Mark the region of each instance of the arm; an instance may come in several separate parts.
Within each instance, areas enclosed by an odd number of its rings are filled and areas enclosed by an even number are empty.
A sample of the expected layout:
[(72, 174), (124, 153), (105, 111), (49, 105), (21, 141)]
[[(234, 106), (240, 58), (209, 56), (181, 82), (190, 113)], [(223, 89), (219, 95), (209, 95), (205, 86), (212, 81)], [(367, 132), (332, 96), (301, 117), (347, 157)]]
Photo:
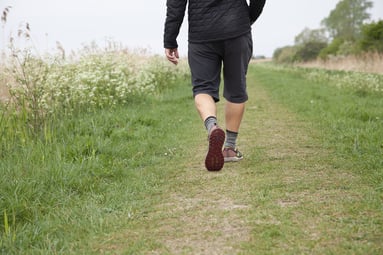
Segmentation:
[(175, 49), (178, 47), (177, 40), (176, 40), (179, 33), (180, 28), (184, 18), (187, 1), (188, 0), (167, 0), (167, 12), (165, 24), (164, 35), (164, 48), (167, 49)]
[(261, 14), (263, 10), (263, 8), (265, 4), (266, 0), (250, 0), (250, 8), (249, 6), (250, 12), (250, 16), (251, 24), (253, 24), (258, 18)]

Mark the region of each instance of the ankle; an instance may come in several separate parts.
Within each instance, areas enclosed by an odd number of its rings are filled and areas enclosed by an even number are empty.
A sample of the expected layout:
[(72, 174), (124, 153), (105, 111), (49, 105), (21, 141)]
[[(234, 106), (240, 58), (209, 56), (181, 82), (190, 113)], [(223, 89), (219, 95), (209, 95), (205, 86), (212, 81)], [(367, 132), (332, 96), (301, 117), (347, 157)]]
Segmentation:
[(234, 132), (229, 130), (226, 130), (226, 138), (225, 145), (223, 146), (231, 148), (236, 148), (236, 143), (238, 135), (238, 132)]
[(215, 126), (217, 126), (217, 118), (214, 116), (210, 116), (206, 118), (204, 122), (205, 127), (208, 132), (209, 133), (210, 133), (212, 128)]

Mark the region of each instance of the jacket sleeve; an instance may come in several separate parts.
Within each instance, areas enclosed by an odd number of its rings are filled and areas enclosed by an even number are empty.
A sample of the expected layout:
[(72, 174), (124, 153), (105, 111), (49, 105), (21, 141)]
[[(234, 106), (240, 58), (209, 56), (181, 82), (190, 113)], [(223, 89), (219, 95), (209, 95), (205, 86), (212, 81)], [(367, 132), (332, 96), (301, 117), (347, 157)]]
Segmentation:
[(168, 49), (177, 48), (178, 46), (177, 41), (177, 37), (179, 33), (184, 17), (187, 3), (187, 0), (167, 0), (167, 11), (164, 32), (164, 48), (170, 48)]
[(250, 19), (252, 25), (258, 18), (261, 14), (263, 10), (264, 5), (265, 5), (266, 0), (250, 0), (250, 7), (249, 5), (250, 13)]

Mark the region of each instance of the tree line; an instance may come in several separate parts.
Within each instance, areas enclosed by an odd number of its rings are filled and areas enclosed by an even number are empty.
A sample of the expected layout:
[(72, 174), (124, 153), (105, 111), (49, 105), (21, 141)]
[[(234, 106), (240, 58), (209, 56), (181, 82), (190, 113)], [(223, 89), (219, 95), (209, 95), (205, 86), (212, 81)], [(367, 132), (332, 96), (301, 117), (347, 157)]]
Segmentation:
[(321, 28), (315, 29), (306, 28), (299, 34), (295, 38), (295, 44), (292, 46), (286, 46), (275, 50), (273, 56), (273, 60), (286, 63), (301, 62), (305, 62), (319, 58), (326, 59), (332, 56), (338, 56), (357, 55), (366, 52), (374, 52), (383, 53), (383, 19), (376, 22), (369, 22), (371, 17), (368, 11), (373, 7), (373, 2), (366, 0), (341, 0), (331, 12), (328, 17), (324, 18), (321, 22)]

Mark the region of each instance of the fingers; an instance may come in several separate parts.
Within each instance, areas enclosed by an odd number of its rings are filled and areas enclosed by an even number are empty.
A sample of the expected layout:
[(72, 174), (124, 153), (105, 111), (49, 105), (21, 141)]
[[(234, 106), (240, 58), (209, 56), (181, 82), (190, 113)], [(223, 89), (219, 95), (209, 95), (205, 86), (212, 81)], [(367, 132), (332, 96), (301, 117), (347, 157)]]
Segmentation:
[(179, 56), (178, 49), (175, 49), (174, 54), (177, 59), (179, 59)]
[(165, 49), (165, 54), (168, 60), (172, 63), (176, 65), (178, 64), (179, 55), (178, 50), (179, 49)]
[(165, 49), (165, 53), (168, 60), (174, 64), (178, 64), (178, 50), (176, 49)]

